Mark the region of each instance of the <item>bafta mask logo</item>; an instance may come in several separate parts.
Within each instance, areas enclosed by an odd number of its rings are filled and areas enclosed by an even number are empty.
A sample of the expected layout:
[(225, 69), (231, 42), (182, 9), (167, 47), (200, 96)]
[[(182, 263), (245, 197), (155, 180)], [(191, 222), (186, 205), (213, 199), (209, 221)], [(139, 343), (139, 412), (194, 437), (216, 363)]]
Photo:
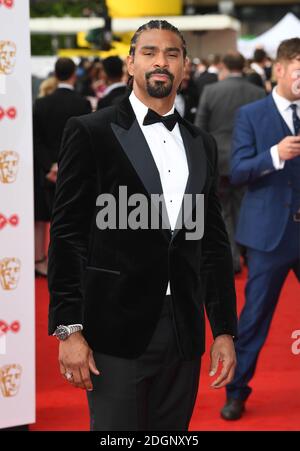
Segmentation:
[(21, 263), (19, 259), (15, 258), (5, 258), (0, 261), (0, 281), (1, 285), (4, 290), (12, 290), (17, 288), (18, 282), (20, 277)]
[(0, 0), (0, 6), (2, 5), (8, 8), (9, 9), (13, 8), (14, 4), (14, 0)]
[(0, 182), (1, 182), (6, 184), (15, 182), (16, 180), (18, 170), (19, 160), (19, 156), (17, 152), (9, 150), (5, 150), (0, 152)]
[(12, 365), (7, 365), (0, 367), (0, 384), (2, 395), (5, 397), (12, 397), (17, 395), (19, 390), (21, 381), (22, 369), (21, 365), (17, 364), (10, 364)]
[(0, 74), (11, 75), (15, 66), (16, 60), (16, 44), (12, 41), (7, 41), (0, 41)]
[(4, 108), (0, 106), (0, 121), (6, 117), (9, 119), (13, 120), (15, 119), (17, 115), (17, 111), (15, 107), (11, 107), (7, 109), (4, 109)]

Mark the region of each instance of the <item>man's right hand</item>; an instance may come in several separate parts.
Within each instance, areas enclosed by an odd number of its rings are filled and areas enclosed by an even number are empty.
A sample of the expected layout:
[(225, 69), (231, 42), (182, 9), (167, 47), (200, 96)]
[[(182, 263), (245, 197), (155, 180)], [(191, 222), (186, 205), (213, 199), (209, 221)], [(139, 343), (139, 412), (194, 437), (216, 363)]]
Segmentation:
[(279, 143), (278, 144), (278, 150), (279, 158), (284, 161), (293, 159), (300, 155), (300, 136), (287, 136)]
[(90, 376), (90, 370), (94, 375), (99, 375), (100, 373), (97, 368), (94, 360), (93, 353), (80, 331), (72, 334), (64, 341), (60, 341), (59, 348), (59, 358), (60, 372), (64, 378), (67, 371), (73, 375), (72, 379), (67, 379), (71, 384), (78, 388), (81, 388), (85, 390), (92, 391), (93, 387)]

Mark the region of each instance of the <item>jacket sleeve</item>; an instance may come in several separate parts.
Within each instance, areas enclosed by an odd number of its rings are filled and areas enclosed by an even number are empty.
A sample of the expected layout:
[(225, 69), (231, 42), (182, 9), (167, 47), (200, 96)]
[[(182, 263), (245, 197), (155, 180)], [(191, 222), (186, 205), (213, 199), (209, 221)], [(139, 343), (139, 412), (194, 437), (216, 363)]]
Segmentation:
[(235, 122), (233, 137), (233, 149), (231, 161), (231, 183), (235, 185), (249, 184), (261, 177), (267, 175), (275, 170), (271, 156), (270, 147), (259, 152), (257, 151), (255, 135), (254, 131), (246, 110), (243, 108), (238, 111)]
[(49, 254), (48, 281), (50, 296), (48, 333), (52, 334), (58, 325), (78, 324), (83, 322), (83, 299), (82, 278), (87, 256), (88, 241), (96, 199), (95, 188), (95, 164), (90, 136), (88, 131), (78, 118), (72, 118), (67, 122), (64, 132), (58, 159), (58, 174), (53, 212), (51, 220)]
[(204, 283), (205, 303), (206, 312), (208, 317), (214, 338), (223, 333), (237, 337), (237, 323), (236, 300), (233, 265), (231, 249), (224, 221), (222, 215), (221, 207), (217, 192), (218, 187), (217, 150), (215, 140), (211, 138), (212, 142), (210, 156), (211, 162), (208, 163), (212, 171), (211, 185), (209, 193), (206, 200), (206, 207), (205, 226), (202, 247), (202, 259), (201, 277)]

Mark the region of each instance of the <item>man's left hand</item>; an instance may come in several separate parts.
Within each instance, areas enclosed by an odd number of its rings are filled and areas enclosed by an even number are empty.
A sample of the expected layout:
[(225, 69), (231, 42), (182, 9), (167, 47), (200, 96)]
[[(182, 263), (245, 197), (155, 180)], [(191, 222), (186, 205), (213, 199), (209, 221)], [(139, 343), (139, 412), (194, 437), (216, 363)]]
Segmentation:
[(232, 336), (223, 334), (225, 335), (219, 335), (215, 340), (211, 348), (211, 365), (209, 374), (211, 377), (217, 374), (220, 362), (222, 362), (222, 367), (220, 375), (214, 381), (211, 385), (212, 388), (221, 388), (231, 382), (233, 378), (236, 365), (236, 357), (233, 339)]
[(48, 172), (46, 176), (47, 180), (48, 180), (53, 183), (56, 183), (57, 179), (58, 166), (57, 163), (54, 163), (51, 167), (49, 172)]

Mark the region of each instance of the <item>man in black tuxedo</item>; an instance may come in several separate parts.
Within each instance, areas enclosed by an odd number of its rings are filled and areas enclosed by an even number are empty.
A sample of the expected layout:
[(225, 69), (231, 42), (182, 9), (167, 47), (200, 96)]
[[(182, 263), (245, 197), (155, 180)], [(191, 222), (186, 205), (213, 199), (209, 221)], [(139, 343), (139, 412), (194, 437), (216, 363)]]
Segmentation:
[(98, 101), (97, 110), (114, 105), (120, 101), (124, 97), (127, 92), (127, 87), (126, 82), (122, 81), (123, 75), (123, 62), (121, 58), (117, 56), (111, 56), (106, 58), (102, 61), (105, 78), (106, 86), (107, 86), (103, 94), (103, 97)]
[[(132, 38), (127, 64), (132, 80), (132, 94), (118, 105), (68, 121), (59, 158), (56, 197), (52, 221), (49, 255), (49, 287), (50, 291), (49, 332), (60, 338), (59, 357), (61, 375), (75, 386), (87, 390), (92, 430), (187, 430), (197, 395), (201, 357), (205, 347), (204, 305), (207, 312), (215, 339), (211, 351), (211, 376), (216, 375), (221, 361), (221, 372), (211, 385), (215, 388), (222, 387), (231, 380), (236, 365), (233, 338), (236, 334), (236, 304), (231, 251), (216, 192), (217, 182), (217, 149), (212, 137), (180, 117), (174, 108), (174, 100), (187, 63), (185, 42), (180, 32), (166, 21), (153, 20), (139, 28)], [(192, 198), (193, 216), (198, 208), (199, 194), (204, 194), (204, 207), (201, 216), (205, 223), (204, 236), (191, 239), (187, 232), (191, 227), (189, 214), (180, 227), (180, 215), (186, 195)], [(163, 194), (158, 226), (146, 227), (143, 223), (135, 227), (131, 216), (136, 214), (134, 206), (146, 198), (148, 218), (157, 213), (154, 196)], [(113, 218), (105, 229), (103, 211), (109, 205), (106, 214)]]
[(215, 73), (208, 72), (208, 70), (206, 70), (203, 72), (196, 78), (195, 83), (197, 88), (198, 94), (198, 99), (200, 99), (202, 95), (203, 91), (206, 86), (217, 82), (218, 80), (218, 75)]
[(48, 96), (37, 99), (34, 105), (33, 112), (34, 138), (34, 143), (35, 155), (43, 169), (49, 180), (56, 179), (56, 165), (64, 128), (68, 119), (71, 117), (86, 114), (91, 112), (91, 107), (90, 102), (74, 91), (74, 87), (76, 80), (76, 67), (74, 62), (69, 58), (59, 58), (55, 65), (55, 75), (58, 81), (58, 86), (56, 90)]
[(198, 103), (202, 95), (204, 88), (208, 85), (216, 83), (218, 81), (221, 64), (221, 56), (217, 54), (210, 54), (207, 59), (204, 63), (207, 68), (197, 76), (196, 75), (195, 81), (198, 92)]
[(36, 249), (36, 273), (42, 275), (47, 275), (47, 258), (44, 254), (45, 246), (45, 225), (50, 219), (54, 196), (56, 178), (57, 176), (57, 160), (63, 132), (65, 126), (68, 119), (73, 116), (78, 116), (91, 112), (91, 107), (88, 101), (74, 91), (74, 86), (76, 79), (76, 67), (74, 62), (69, 58), (59, 58), (55, 65), (55, 73), (58, 83), (58, 87), (52, 94), (37, 99), (34, 104), (33, 109), (34, 174), (35, 190), (35, 227)]

